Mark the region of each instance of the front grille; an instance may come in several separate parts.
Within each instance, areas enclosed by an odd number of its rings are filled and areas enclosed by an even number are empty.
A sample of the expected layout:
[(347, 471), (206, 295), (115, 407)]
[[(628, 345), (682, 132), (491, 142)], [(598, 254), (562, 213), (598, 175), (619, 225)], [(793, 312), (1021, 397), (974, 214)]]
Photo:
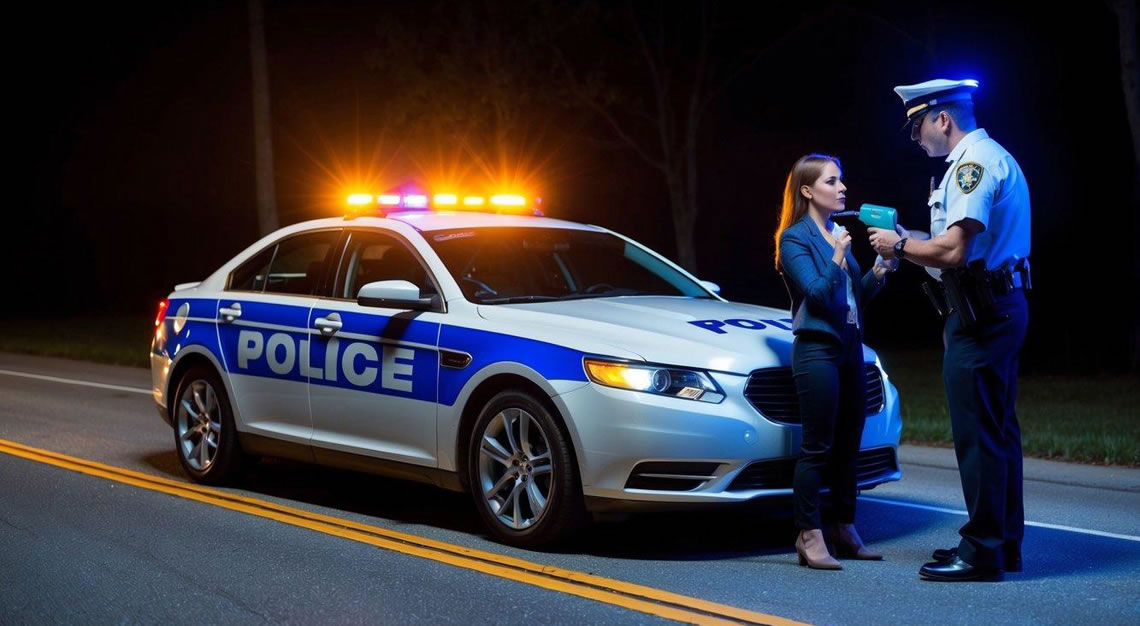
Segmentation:
[[(802, 422), (799, 403), (791, 367), (778, 367), (755, 370), (750, 376), (744, 394), (749, 401), (761, 414), (773, 421), (798, 424)], [(884, 407), (884, 391), (882, 379), (878, 369), (874, 363), (865, 363), (866, 393), (865, 413), (869, 415), (877, 413)]]
[[(728, 492), (760, 489), (782, 489), (791, 488), (797, 458), (789, 458), (758, 461), (751, 463), (736, 477), (728, 488)], [(897, 471), (898, 467), (894, 447), (884, 447), (859, 451), (856, 461), (856, 483), (874, 482)], [(823, 486), (829, 485), (829, 478), (825, 476)]]
[(875, 414), (882, 410), (884, 406), (885, 400), (883, 381), (878, 367), (873, 363), (865, 363), (866, 393), (865, 411), (867, 415)]
[(689, 491), (697, 488), (715, 477), (715, 472), (721, 464), (710, 462), (654, 462), (641, 462), (633, 469), (626, 484), (625, 488), (670, 491)]

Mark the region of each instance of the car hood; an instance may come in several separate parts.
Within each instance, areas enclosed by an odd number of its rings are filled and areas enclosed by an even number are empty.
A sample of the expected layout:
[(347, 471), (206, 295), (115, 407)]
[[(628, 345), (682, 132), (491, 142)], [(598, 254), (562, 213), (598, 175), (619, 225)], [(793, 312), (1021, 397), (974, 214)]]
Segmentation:
[(787, 310), (710, 299), (658, 296), (632, 296), (504, 305), (482, 305), (477, 308), (481, 317), (533, 336), (548, 336), (554, 342), (574, 347), (574, 337), (579, 336), (593, 345), (606, 344), (640, 355), (647, 362), (743, 374), (758, 368), (791, 365), (792, 321)]

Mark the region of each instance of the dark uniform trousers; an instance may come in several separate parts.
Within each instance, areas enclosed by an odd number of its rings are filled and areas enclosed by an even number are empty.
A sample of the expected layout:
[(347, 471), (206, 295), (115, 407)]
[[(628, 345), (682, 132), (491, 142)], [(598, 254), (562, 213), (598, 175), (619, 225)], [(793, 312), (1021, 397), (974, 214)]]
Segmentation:
[(865, 422), (866, 375), (864, 370), (861, 332), (853, 324), (845, 324), (842, 340), (821, 332), (806, 332), (796, 335), (792, 357), (793, 371), (802, 417), (802, 433), (801, 455), (796, 464), (793, 480), (795, 523), (799, 529), (821, 529), (819, 493), (825, 482), (830, 484), (834, 521), (840, 523), (853, 523), (855, 518), (856, 484), (856, 459)]
[(1028, 311), (1025, 293), (1017, 288), (1011, 293), (997, 296), (993, 313), (983, 317), (972, 331), (963, 330), (957, 313), (948, 317), (944, 332), (945, 351), (943, 369), (957, 459), (969, 520), (960, 530), (959, 555), (974, 566), (1004, 568), (1008, 560), (1020, 560), (1020, 548), (1024, 530), (1021, 433), (1015, 410), (1019, 354), (1026, 335)]

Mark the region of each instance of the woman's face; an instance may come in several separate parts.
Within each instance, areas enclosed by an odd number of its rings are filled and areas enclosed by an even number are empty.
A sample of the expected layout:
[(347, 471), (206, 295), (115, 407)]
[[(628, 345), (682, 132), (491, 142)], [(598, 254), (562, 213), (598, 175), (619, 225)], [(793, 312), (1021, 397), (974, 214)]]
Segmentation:
[(810, 186), (804, 185), (800, 191), (808, 198), (809, 202), (819, 210), (827, 213), (845, 210), (846, 194), (846, 187), (841, 179), (842, 174), (834, 162), (828, 161), (824, 166), (821, 176)]

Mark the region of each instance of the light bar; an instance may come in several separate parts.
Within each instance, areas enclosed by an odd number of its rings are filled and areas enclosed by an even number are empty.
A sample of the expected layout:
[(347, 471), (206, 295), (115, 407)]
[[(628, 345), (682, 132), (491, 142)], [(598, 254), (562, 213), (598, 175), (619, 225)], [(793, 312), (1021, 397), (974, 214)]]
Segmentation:
[(428, 210), (435, 208), (463, 207), (470, 210), (503, 213), (544, 215), (538, 207), (541, 202), (540, 198), (533, 198), (534, 206), (526, 196), (514, 194), (476, 195), (459, 195), (455, 193), (437, 193), (433, 195), (422, 193), (387, 193), (376, 195), (365, 193), (351, 193), (346, 196), (346, 204), (349, 215), (353, 217), (361, 215), (370, 206), (377, 208), (380, 215), (403, 209)]
[(490, 198), (490, 204), (498, 206), (523, 206), (526, 204), (526, 200), (523, 196), (508, 194), (498, 194), (500, 195), (495, 195)]
[(410, 208), (426, 208), (428, 205), (428, 198), (426, 195), (418, 194), (403, 195), (403, 206)]

